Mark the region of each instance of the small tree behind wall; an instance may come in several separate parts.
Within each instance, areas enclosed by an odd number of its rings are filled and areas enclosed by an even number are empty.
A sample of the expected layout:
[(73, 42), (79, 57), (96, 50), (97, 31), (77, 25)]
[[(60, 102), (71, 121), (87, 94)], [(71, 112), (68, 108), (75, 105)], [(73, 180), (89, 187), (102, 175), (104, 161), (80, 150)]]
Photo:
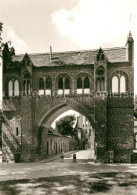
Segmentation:
[(73, 137), (77, 136), (76, 135), (76, 128), (75, 130), (74, 126), (76, 119), (75, 115), (68, 115), (62, 118), (57, 121), (56, 122), (56, 128), (59, 132), (61, 135), (65, 135)]

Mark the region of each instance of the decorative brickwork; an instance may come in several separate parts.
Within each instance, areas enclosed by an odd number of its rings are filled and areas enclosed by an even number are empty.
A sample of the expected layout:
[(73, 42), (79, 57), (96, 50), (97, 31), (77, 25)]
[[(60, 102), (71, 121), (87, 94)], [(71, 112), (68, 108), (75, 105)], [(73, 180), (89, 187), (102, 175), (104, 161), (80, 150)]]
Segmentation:
[[(36, 160), (51, 154), (61, 151), (61, 144), (65, 138), (61, 138), (54, 137), (55, 145), (49, 153), (46, 147), (51, 147), (47, 143), (51, 138), (45, 130), (43, 134), (41, 128), (50, 127), (51, 124), (61, 111), (65, 111), (72, 109), (86, 116), (90, 122), (95, 133), (95, 162), (107, 162), (108, 156), (111, 153), (111, 161), (118, 162), (130, 162), (130, 157), (132, 153), (134, 136), (133, 121), (134, 115), (133, 111), (134, 79), (133, 55), (134, 43), (133, 39), (130, 34), (127, 42), (127, 46), (119, 48), (102, 49), (76, 52), (65, 52), (52, 54), (54, 58), (57, 54), (58, 58), (49, 61), (49, 54), (29, 54), (14, 56), (10, 56), (8, 47), (6, 44), (3, 52), (4, 70), (3, 85), (3, 89), (5, 93), (4, 102), (4, 114), (9, 123), (3, 122), (3, 159), (9, 159), (7, 161), (15, 161), (14, 156), (18, 147), (19, 146), (20, 160), (27, 162)], [(123, 74), (126, 81), (126, 90), (124, 94), (112, 94), (112, 78), (116, 75), (118, 76)], [(43, 95), (39, 96), (39, 78), (46, 76), (50, 76), (52, 85), (51, 90), (51, 94), (47, 96)], [(17, 79), (19, 82), (19, 88), (20, 92), (19, 97), (8, 97), (8, 81), (11, 79)], [(59, 95), (58, 92), (58, 78), (61, 76), (68, 77), (70, 84), (70, 93), (66, 94), (64, 92)], [(82, 77), (82, 85), (80, 94), (77, 90), (77, 78)], [(83, 81), (86, 76), (89, 81), (89, 87), (84, 91)], [(17, 123), (21, 132), (21, 133), (17, 140), (15, 135)], [(74, 149), (75, 144), (73, 139), (69, 142), (69, 150)], [(29, 73), (29, 85), (24, 85), (28, 78), (25, 77), (26, 73)], [(30, 89), (31, 92), (26, 94), (22, 91)], [(15, 140), (21, 141), (18, 146), (18, 144)], [(10, 133), (8, 133), (8, 128), (10, 128)], [(68, 148), (67, 143), (64, 147)], [(15, 127), (12, 123), (15, 122)]]
[(106, 140), (107, 138), (107, 99), (96, 98), (95, 103), (95, 128), (94, 126), (95, 132), (95, 144), (96, 152), (95, 150), (96, 157), (96, 161), (99, 162), (105, 162), (105, 154), (107, 150)]
[(131, 107), (127, 108), (109, 108), (108, 111), (108, 117), (109, 115), (108, 122), (108, 128), (110, 132), (109, 135), (109, 149), (114, 151), (114, 161), (117, 162), (130, 162), (130, 155), (133, 151), (133, 137), (134, 135), (132, 130), (134, 125), (133, 116), (133, 108), (129, 108)]

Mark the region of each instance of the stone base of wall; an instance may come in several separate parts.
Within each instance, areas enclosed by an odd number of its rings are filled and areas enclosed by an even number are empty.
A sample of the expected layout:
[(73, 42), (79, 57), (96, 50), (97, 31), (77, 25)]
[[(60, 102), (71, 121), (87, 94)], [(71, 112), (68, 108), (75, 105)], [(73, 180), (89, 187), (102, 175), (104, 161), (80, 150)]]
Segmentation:
[(121, 151), (117, 152), (113, 151), (107, 151), (105, 155), (105, 163), (131, 163), (131, 161), (132, 151)]

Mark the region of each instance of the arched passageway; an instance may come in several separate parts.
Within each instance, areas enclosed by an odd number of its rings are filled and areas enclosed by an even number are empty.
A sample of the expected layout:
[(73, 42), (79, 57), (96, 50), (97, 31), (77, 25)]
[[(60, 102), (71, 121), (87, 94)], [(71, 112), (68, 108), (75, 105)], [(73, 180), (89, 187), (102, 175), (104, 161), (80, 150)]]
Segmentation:
[[(38, 153), (46, 156), (47, 155), (53, 155), (59, 153), (63, 150), (67, 151), (71, 150), (76, 149), (78, 145), (77, 144), (75, 141), (70, 138), (69, 139), (67, 138), (60, 137), (57, 132), (52, 129), (51, 126), (53, 122), (58, 116), (67, 111), (72, 110), (73, 110), (85, 116), (89, 121), (93, 128), (94, 124), (93, 121), (94, 123), (93, 115), (87, 110), (83, 107), (81, 110), (80, 108), (70, 104), (66, 103), (62, 103), (58, 105), (57, 105), (46, 112), (39, 123), (38, 130), (37, 139), (38, 137)], [(94, 138), (88, 140), (93, 143), (88, 144), (90, 145), (90, 148), (92, 144), (92, 151), (94, 148)], [(90, 136), (94, 137), (94, 131), (92, 131)], [(86, 142), (83, 148), (81, 149), (86, 149), (85, 145), (87, 144), (87, 139)]]

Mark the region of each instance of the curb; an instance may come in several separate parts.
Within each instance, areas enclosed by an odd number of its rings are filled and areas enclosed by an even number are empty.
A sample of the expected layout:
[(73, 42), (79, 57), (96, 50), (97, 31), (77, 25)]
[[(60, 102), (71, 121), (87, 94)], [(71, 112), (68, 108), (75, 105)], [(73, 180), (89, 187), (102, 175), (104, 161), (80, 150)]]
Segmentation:
[[(48, 157), (45, 161), (41, 162), (44, 163), (50, 162), (55, 160), (60, 159), (60, 155), (58, 156), (56, 156), (56, 157), (52, 159), (48, 159)], [(69, 153), (65, 154), (64, 153), (64, 157), (69, 156), (67, 155), (73, 154), (79, 151), (80, 150), (75, 150), (77, 151), (73, 151)]]

